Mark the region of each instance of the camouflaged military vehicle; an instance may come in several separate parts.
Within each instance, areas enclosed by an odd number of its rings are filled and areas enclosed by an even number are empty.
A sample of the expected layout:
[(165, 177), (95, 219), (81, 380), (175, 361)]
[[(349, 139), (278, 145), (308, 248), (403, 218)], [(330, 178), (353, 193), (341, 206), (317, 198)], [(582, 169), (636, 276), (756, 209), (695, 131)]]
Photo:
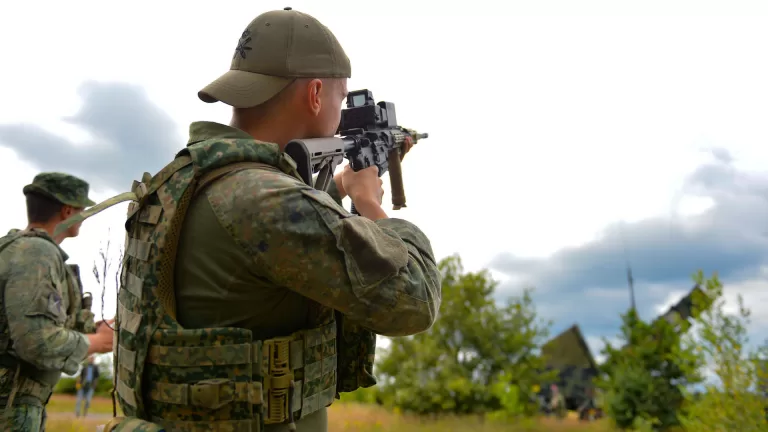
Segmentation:
[[(594, 388), (593, 380), (598, 374), (598, 366), (588, 346), (578, 325), (574, 325), (556, 336), (542, 346), (541, 350), (547, 361), (546, 370), (560, 370), (557, 379), (551, 383), (542, 383), (539, 395), (546, 403), (550, 398), (550, 385), (554, 384), (558, 386), (565, 399), (567, 409), (579, 411), (579, 417), (583, 419), (592, 419), (602, 417), (602, 412), (599, 402), (599, 392)], [(665, 319), (676, 327), (678, 331), (685, 332), (691, 325), (689, 319), (693, 316), (692, 309), (694, 299), (699, 298), (707, 308), (711, 303), (697, 284), (692, 290), (675, 305), (656, 319)]]
[(696, 317), (693, 310), (694, 301), (698, 301), (703, 307), (707, 308), (711, 306), (713, 302), (697, 284), (690, 292), (675, 305), (670, 308), (667, 312), (661, 315), (656, 319), (665, 319), (672, 325), (676, 326), (677, 330), (684, 333), (690, 328), (691, 324), (689, 318)]
[(550, 384), (556, 384), (565, 398), (566, 406), (569, 410), (576, 410), (586, 402), (589, 394), (592, 390), (592, 379), (598, 375), (598, 366), (588, 346), (578, 325), (574, 325), (559, 334), (542, 346), (542, 353), (547, 359), (546, 371), (558, 370), (559, 374), (555, 381), (541, 386), (542, 395), (546, 400), (550, 400)]

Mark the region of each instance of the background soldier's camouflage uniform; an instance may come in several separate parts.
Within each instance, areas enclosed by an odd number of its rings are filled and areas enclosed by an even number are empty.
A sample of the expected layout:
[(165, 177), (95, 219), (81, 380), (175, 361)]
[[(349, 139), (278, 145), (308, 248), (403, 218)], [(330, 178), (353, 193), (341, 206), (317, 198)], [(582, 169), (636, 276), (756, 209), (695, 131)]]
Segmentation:
[[(80, 309), (82, 296), (77, 278), (66, 264), (68, 256), (45, 230), (37, 229), (26, 231), (15, 229), (0, 239), (0, 330), (0, 408), (5, 408), (5, 415), (0, 417), (2, 430), (39, 431), (45, 424), (45, 405), (62, 372), (74, 374), (85, 357), (90, 344), (84, 332), (93, 333), (95, 329), (92, 312)], [(95, 204), (88, 197), (88, 184), (79, 178), (61, 173), (41, 173), (24, 190), (24, 194), (31, 192), (53, 198), (72, 207), (81, 208)]]

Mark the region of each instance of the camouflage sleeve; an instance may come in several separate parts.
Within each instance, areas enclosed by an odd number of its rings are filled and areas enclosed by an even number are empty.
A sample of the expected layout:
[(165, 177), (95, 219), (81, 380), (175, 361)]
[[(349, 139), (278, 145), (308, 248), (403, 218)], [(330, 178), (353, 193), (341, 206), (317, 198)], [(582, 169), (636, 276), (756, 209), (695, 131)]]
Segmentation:
[(61, 296), (67, 295), (66, 283), (67, 279), (57, 250), (47, 241), (39, 239), (19, 240), (13, 246), (14, 264), (11, 268), (4, 295), (9, 328), (14, 350), (18, 357), (41, 369), (52, 370), (60, 370), (68, 374), (76, 373), (80, 363), (86, 356), (89, 346), (89, 341), (85, 335), (64, 328), (67, 315)]
[(328, 194), (314, 189), (284, 174), (263, 170), (248, 170), (228, 177), (209, 188), (207, 194), (212, 207), (222, 224), (239, 244), (253, 257), (255, 263), (253, 271), (259, 276), (343, 313), (351, 320), (381, 335), (398, 336), (414, 334), (428, 329), (435, 322), (441, 299), (440, 274), (435, 261), (429, 240), (419, 228), (406, 220), (390, 219), (375, 221), (350, 214)]

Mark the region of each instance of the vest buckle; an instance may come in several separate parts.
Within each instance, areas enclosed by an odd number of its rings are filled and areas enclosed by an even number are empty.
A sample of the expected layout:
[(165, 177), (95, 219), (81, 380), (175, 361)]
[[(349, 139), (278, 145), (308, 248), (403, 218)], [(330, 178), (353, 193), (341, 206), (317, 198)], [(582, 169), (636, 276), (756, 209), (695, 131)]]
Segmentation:
[(199, 381), (195, 384), (191, 385), (191, 392), (190, 397), (193, 405), (215, 410), (220, 408), (234, 401), (235, 391), (235, 383), (228, 379), (217, 378)]

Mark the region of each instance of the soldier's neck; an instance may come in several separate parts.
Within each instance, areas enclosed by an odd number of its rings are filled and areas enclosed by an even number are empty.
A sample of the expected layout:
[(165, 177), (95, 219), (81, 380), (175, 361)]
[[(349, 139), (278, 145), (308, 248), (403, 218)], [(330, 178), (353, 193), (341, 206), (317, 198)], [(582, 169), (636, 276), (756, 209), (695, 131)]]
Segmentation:
[(258, 121), (247, 121), (251, 119), (233, 116), (230, 126), (237, 128), (252, 136), (255, 140), (277, 144), (282, 151), (286, 144), (291, 140), (303, 137), (303, 130), (297, 130), (297, 124), (287, 124), (278, 117), (267, 118), (266, 116)]
[(35, 229), (40, 229), (45, 231), (52, 237), (56, 244), (61, 244), (66, 237), (67, 236), (63, 234), (56, 237), (54, 237), (53, 234), (58, 223), (59, 222), (51, 223), (47, 223), (43, 224), (39, 223), (31, 223), (27, 226), (26, 230)]

